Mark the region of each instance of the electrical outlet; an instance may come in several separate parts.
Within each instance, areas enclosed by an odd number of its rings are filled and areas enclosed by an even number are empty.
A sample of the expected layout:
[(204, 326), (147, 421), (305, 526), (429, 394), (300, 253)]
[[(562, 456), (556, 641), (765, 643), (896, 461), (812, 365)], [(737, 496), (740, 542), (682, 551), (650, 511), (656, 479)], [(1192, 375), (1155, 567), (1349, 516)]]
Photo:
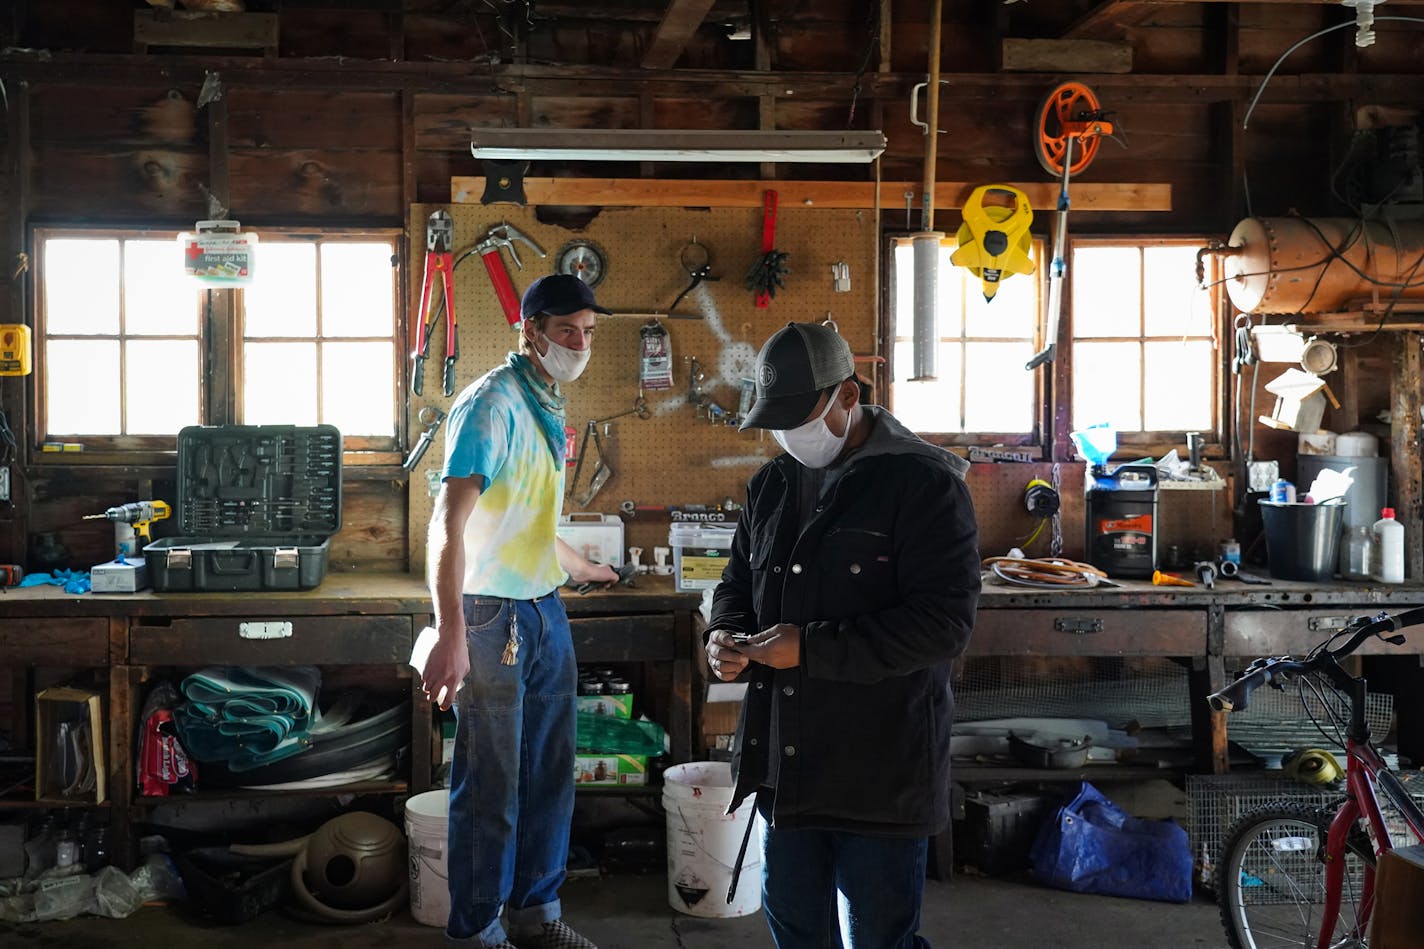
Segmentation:
[(0, 501), (9, 501), (11, 496), (10, 481), (10, 470), (7, 464), (6, 466), (0, 466)]

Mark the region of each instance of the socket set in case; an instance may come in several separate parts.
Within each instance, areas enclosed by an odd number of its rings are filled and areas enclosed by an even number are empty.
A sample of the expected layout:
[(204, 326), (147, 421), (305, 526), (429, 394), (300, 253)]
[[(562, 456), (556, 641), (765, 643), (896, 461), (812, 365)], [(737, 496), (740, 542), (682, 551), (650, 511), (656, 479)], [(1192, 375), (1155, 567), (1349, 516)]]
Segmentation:
[(143, 548), (153, 586), (156, 591), (223, 591), (312, 588), (320, 584), (326, 572), (330, 539), (342, 526), (342, 438), (335, 426), (310, 426), (194, 426), (183, 429), (178, 436), (178, 518), (181, 536), (161, 539)]

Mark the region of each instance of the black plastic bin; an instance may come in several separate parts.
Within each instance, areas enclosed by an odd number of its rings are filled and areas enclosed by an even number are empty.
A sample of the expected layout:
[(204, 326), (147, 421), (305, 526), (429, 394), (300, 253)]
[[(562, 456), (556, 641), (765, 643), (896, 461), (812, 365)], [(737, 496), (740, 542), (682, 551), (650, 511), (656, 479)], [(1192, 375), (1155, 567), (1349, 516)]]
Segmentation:
[(323, 581), (328, 565), (330, 537), (342, 527), (342, 438), (335, 426), (312, 426), (190, 426), (179, 432), (177, 466), (177, 519), (181, 534), (156, 540), (143, 548), (153, 590), (202, 592), (312, 589)]

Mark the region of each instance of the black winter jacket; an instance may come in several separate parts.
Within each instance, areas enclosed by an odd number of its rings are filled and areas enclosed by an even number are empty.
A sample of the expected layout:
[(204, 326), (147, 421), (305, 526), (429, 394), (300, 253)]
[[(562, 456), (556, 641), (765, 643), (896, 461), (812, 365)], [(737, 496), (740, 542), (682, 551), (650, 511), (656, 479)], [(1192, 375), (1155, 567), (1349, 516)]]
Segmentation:
[[(980, 584), (976, 521), (963, 475), (968, 463), (915, 437), (887, 412), (866, 406), (876, 423), (870, 438), (818, 505), (803, 532), (797, 523), (801, 465), (786, 454), (766, 464), (752, 477), (727, 566), (713, 597), (709, 628), (756, 634), (782, 621), (802, 627), (801, 666), (781, 671), (754, 662), (743, 676), (749, 683), (735, 740), (733, 809), (766, 782), (769, 754), (780, 755), (771, 814), (777, 828), (817, 828), (906, 837), (933, 835), (944, 829), (949, 819), (949, 745), (954, 703), (949, 683), (952, 660), (964, 651), (973, 627)], [(773, 702), (779, 713), (778, 747), (770, 748)]]

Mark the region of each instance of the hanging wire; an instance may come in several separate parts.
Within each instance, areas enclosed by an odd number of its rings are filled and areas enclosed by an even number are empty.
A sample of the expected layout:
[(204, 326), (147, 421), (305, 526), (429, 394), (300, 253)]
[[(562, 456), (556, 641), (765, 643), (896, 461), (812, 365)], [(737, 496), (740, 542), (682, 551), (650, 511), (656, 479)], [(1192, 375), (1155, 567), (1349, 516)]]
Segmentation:
[[(1250, 118), (1267, 85), (1281, 64), (1296, 50), (1317, 38), (1339, 30), (1356, 28), (1356, 23), (1352, 20), (1322, 29), (1298, 41), (1286, 50), (1275, 62), (1265, 75), (1252, 100), (1243, 118), (1243, 131), (1248, 127)], [(1402, 22), (1424, 24), (1424, 18), (1393, 16), (1374, 17), (1375, 22)]]

